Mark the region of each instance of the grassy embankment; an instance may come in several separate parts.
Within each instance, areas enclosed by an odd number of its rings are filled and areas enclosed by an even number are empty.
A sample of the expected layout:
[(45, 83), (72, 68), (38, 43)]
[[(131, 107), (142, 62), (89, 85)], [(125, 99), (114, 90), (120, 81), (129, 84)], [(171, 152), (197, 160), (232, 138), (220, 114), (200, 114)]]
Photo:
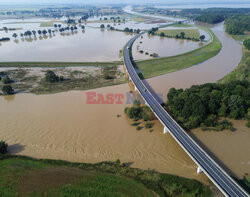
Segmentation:
[(198, 30), (199, 29), (170, 29), (168, 30), (159, 30), (155, 33), (158, 35), (159, 35), (163, 32), (164, 33), (166, 37), (175, 37), (176, 35), (180, 35), (182, 31), (183, 32), (185, 33), (185, 38), (191, 38), (198, 39), (200, 38), (200, 34)]
[[(234, 70), (219, 81), (219, 83), (226, 83), (237, 80), (246, 80), (250, 82), (250, 50), (246, 49), (243, 45), (242, 47), (242, 51), (243, 55), (241, 60), (239, 64)], [(250, 35), (230, 35), (237, 41), (243, 42), (244, 39), (250, 38)]]
[(212, 41), (208, 44), (202, 47), (184, 54), (179, 55), (170, 57), (157, 58), (149, 60), (139, 61), (136, 62), (136, 65), (140, 70), (144, 78), (148, 78), (168, 73), (173, 72), (187, 68), (205, 61), (214, 56), (218, 54), (221, 49), (221, 44), (217, 37), (216, 37), (210, 29), (206, 28), (207, 32), (208, 31), (212, 37)]
[(0, 62), (0, 67), (15, 67), (19, 68), (26, 67), (46, 67), (50, 68), (57, 67), (72, 67), (89, 66), (116, 66), (122, 64), (122, 62), (117, 61), (115, 62)]
[(185, 28), (189, 27), (193, 27), (195, 26), (190, 24), (184, 23), (180, 23), (182, 24), (176, 23), (170, 25), (168, 26), (175, 27), (185, 27)]
[(95, 164), (77, 163), (73, 163), (55, 160), (37, 160), (20, 156), (0, 155), (0, 194), (5, 197), (20, 196), (105, 196), (187, 196), (212, 196), (212, 192), (208, 187), (197, 181), (167, 174), (158, 173), (152, 170), (147, 171), (133, 168), (125, 167), (129, 164), (119, 164), (119, 161), (115, 162), (104, 162)]
[(54, 25), (54, 23), (52, 22), (41, 22), (40, 25), (40, 27), (53, 27)]

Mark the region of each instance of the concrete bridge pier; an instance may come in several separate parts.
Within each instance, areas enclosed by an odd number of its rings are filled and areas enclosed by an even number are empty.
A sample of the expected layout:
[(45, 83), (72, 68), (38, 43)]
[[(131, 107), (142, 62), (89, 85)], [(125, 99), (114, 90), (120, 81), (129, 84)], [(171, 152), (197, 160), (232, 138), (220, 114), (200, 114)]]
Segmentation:
[(169, 129), (166, 127), (165, 126), (163, 132), (164, 134), (169, 132)]
[(197, 174), (199, 174), (203, 172), (203, 170), (198, 166), (197, 170)]

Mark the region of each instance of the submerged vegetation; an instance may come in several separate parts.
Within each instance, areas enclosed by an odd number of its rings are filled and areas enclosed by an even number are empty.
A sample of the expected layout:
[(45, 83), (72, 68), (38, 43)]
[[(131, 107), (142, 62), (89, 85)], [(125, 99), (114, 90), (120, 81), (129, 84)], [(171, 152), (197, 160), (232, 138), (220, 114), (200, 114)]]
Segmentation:
[(103, 162), (94, 164), (80, 163), (73, 163), (56, 160), (38, 160), (20, 156), (0, 155), (0, 170), (1, 174), (0, 179), (0, 193), (6, 197), (10, 197), (18, 195), (23, 196), (94, 196), (155, 196), (156, 194), (160, 196), (202, 196), (207, 197), (212, 196), (212, 192), (208, 187), (197, 181), (184, 178), (172, 175), (155, 172), (154, 170), (143, 170), (127, 167), (126, 163), (121, 164), (119, 160), (115, 162)]
[(124, 111), (130, 119), (139, 120), (139, 119), (143, 119), (145, 121), (153, 120), (155, 119), (155, 115), (154, 114), (148, 106), (141, 106), (139, 101), (135, 100), (133, 106), (131, 107), (126, 107), (124, 110)]

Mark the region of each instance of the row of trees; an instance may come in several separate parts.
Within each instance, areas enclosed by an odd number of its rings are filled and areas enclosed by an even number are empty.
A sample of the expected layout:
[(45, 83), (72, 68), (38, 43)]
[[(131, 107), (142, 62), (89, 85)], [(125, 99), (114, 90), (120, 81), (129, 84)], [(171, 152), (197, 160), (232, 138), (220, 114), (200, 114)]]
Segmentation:
[[(33, 35), (35, 38), (38, 33), (40, 37), (42, 35), (46, 36), (49, 32), (50, 36), (53, 32), (54, 35), (55, 31), (54, 30), (48, 29), (48, 31), (46, 30), (40, 30), (34, 31), (36, 30), (28, 31), (30, 30), (23, 32), (25, 33), (20, 33), (20, 37), (31, 37)], [(18, 36), (15, 32), (12, 36), (13, 37), (16, 39)]]
[(3, 41), (9, 41), (11, 39), (7, 37), (2, 37), (1, 39), (0, 37), (0, 42)]
[[(25, 33), (20, 33), (20, 37), (31, 37), (33, 35), (35, 38), (38, 33), (39, 36), (44, 35), (45, 37), (48, 33), (50, 35), (55, 33), (55, 30), (50, 29), (46, 30), (44, 29), (45, 30), (40, 30), (34, 31), (36, 30), (28, 31), (30, 30), (23, 32)], [(59, 29), (57, 30), (62, 33), (62, 32), (71, 30), (72, 32), (78, 29), (76, 26), (71, 26), (63, 27), (62, 28), (60, 24), (55, 24), (54, 27)], [(15, 39), (19, 36), (15, 33), (11, 36), (14, 37)], [(86, 26), (82, 25), (80, 26), (82, 30), (84, 30)]]
[(168, 99), (167, 104), (167, 108), (177, 119), (181, 123), (182, 123), (185, 129), (190, 129), (195, 128), (200, 126), (213, 127), (218, 126), (221, 131), (222, 124), (225, 128), (225, 125), (231, 126), (225, 122), (218, 122), (218, 117), (227, 117), (235, 119), (250, 118), (248, 112), (250, 109), (250, 83), (247, 81), (235, 81), (227, 84), (213, 84), (195, 85), (190, 88), (185, 90), (181, 89), (177, 90), (173, 88), (170, 90), (167, 96)]
[(139, 29), (131, 29), (127, 27), (124, 29), (124, 32), (136, 33), (139, 34), (141, 30)]

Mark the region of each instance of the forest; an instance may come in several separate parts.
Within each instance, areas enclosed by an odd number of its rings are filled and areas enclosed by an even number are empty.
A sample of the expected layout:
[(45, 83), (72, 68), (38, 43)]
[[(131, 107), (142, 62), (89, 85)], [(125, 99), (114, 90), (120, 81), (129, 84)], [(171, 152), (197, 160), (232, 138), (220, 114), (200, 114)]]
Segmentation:
[(250, 83), (247, 81), (234, 81), (229, 83), (223, 84), (211, 83), (200, 85), (195, 85), (190, 88), (185, 90), (181, 89), (176, 90), (175, 88), (171, 88), (167, 96), (168, 100), (167, 103), (166, 108), (185, 129), (189, 130), (193, 128), (200, 127), (204, 130), (210, 129), (219, 131), (224, 129), (228, 129), (233, 130), (232, 124), (228, 120), (223, 118), (240, 119), (249, 119), (250, 105)]

